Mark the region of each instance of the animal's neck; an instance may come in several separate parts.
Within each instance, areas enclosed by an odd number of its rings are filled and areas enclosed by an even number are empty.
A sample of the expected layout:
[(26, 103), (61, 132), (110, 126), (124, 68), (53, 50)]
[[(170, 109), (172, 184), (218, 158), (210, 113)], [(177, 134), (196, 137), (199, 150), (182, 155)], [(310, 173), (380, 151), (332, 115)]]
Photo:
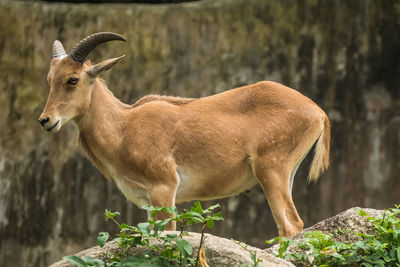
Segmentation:
[(92, 90), (92, 97), (90, 106), (86, 114), (78, 122), (79, 133), (78, 140), (79, 143), (85, 151), (90, 160), (99, 168), (106, 177), (111, 176), (104, 164), (117, 157), (118, 148), (120, 144), (125, 121), (124, 117), (128, 106), (124, 104), (114, 97), (112, 93), (101, 80), (97, 79)]

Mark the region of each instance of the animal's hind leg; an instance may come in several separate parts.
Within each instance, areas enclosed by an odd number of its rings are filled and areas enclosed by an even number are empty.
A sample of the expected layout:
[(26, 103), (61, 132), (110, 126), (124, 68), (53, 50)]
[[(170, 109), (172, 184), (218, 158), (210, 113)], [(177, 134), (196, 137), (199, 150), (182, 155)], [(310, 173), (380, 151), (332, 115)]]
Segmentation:
[(265, 163), (266, 161), (257, 161), (252, 164), (253, 171), (260, 183), (270, 207), (279, 232), (279, 236), (291, 237), (302, 231), (304, 225), (303, 222), (299, 216), (293, 202), (290, 190), (290, 182), (291, 170), (287, 170), (284, 168), (272, 168)]

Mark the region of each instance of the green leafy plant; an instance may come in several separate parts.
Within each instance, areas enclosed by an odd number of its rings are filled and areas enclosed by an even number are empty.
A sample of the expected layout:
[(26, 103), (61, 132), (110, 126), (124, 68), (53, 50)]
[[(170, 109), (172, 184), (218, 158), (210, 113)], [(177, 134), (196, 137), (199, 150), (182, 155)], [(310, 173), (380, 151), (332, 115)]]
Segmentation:
[[(257, 254), (256, 251), (253, 251), (249, 249), (247, 245), (239, 241), (238, 241), (231, 239), (231, 240), (244, 249), (250, 253), (251, 261), (252, 259), (253, 263), (252, 267), (258, 267), (260, 262), (261, 262), (261, 259), (257, 258)], [(250, 267), (246, 264), (242, 264), (241, 267)]]
[[(400, 221), (399, 217), (400, 211), (399, 206), (395, 205), (395, 208), (387, 210), (381, 215), (374, 217), (370, 216), (361, 209), (358, 213), (372, 224), (374, 228), (373, 233), (367, 234), (361, 233), (355, 234), (358, 240), (350, 243), (339, 242), (334, 240), (334, 235), (322, 233), (318, 231), (306, 233), (305, 238), (301, 241), (297, 241), (284, 238), (281, 239), (277, 238), (267, 241), (268, 245), (280, 240), (280, 245), (277, 256), (290, 261), (299, 266), (363, 266), (367, 267), (378, 266), (395, 266), (400, 267)], [(290, 245), (295, 245), (301, 250), (292, 254), (286, 251)]]
[[(175, 207), (164, 207), (144, 206), (143, 208), (152, 214), (153, 219), (160, 212), (169, 214), (172, 216), (163, 220), (150, 220), (133, 226), (118, 222), (115, 217), (121, 215), (117, 212), (105, 211), (105, 218), (112, 221), (118, 226), (119, 230), (117, 237), (113, 239), (117, 244), (119, 251), (110, 256), (107, 260), (95, 259), (88, 257), (67, 256), (63, 258), (75, 265), (80, 267), (95, 266), (138, 266), (142, 267), (161, 266), (197, 266), (199, 255), (194, 256), (192, 247), (183, 237), (187, 234), (186, 230), (190, 225), (201, 224), (202, 228), (199, 251), (203, 244), (204, 240), (204, 233), (207, 228), (212, 229), (216, 220), (223, 220), (221, 212), (213, 213), (216, 208), (221, 207), (217, 204), (204, 210), (200, 202), (195, 202), (191, 208), (180, 213)], [(174, 220), (180, 230), (179, 234), (164, 234), (167, 224)], [(98, 245), (101, 247), (111, 238), (107, 232), (99, 232), (97, 240)], [(139, 255), (129, 256), (129, 250), (138, 246), (143, 246), (147, 248), (145, 252)]]

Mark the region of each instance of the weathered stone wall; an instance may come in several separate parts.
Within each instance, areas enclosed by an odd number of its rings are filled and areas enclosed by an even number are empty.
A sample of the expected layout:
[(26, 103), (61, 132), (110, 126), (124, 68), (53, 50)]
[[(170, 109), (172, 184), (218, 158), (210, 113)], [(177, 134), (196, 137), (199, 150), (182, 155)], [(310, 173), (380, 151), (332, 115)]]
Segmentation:
[[(144, 94), (153, 93), (198, 97), (208, 95), (241, 85), (263, 80), (275, 80), (297, 89), (317, 102), (328, 114), (332, 122), (331, 167), (317, 184), (306, 185), (307, 164), (303, 164), (297, 175), (293, 192), (296, 205), (305, 223), (309, 225), (352, 206), (389, 207), (400, 200), (400, 60), (400, 28), (399, 24), (400, 6), (396, 1), (355, 0), (351, 1), (238, 0), (203, 1), (173, 5), (79, 5), (0, 1), (0, 253), (0, 266), (45, 266), (66, 254), (78, 251), (95, 244), (97, 232), (113, 229), (113, 225), (104, 222), (102, 213), (105, 208), (120, 211), (128, 222), (135, 223), (145, 218), (145, 214), (127, 202), (113, 184), (107, 182), (85, 158), (75, 143), (76, 130), (73, 125), (67, 125), (54, 137), (42, 131), (36, 121), (44, 105), (48, 92), (46, 80), (52, 42), (59, 38), (68, 50), (84, 36), (100, 31), (111, 31), (123, 34), (129, 39), (128, 43), (113, 42), (103, 45), (91, 54), (90, 59), (96, 61), (125, 54), (127, 58), (103, 76), (114, 93), (125, 102), (131, 103)], [(217, 225), (213, 234), (235, 238), (257, 246), (263, 246), (264, 240), (278, 234), (260, 188), (255, 188), (252, 193), (222, 201), (225, 222)]]

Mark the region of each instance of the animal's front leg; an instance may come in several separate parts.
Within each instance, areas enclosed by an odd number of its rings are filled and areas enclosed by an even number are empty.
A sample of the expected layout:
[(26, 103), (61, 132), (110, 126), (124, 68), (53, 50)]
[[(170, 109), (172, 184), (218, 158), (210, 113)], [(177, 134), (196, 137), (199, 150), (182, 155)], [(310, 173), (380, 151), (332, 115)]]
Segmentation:
[[(153, 186), (153, 189), (149, 192), (150, 200), (152, 206), (161, 207), (174, 207), (175, 205), (175, 194), (176, 188), (172, 186), (166, 185), (156, 185), (158, 186)], [(157, 213), (154, 219), (157, 220), (161, 220), (169, 218), (174, 215), (168, 213), (162, 212), (158, 212), (160, 213)], [(166, 226), (166, 230), (176, 230), (176, 221), (172, 221)], [(151, 215), (149, 213), (148, 216), (150, 220)]]

